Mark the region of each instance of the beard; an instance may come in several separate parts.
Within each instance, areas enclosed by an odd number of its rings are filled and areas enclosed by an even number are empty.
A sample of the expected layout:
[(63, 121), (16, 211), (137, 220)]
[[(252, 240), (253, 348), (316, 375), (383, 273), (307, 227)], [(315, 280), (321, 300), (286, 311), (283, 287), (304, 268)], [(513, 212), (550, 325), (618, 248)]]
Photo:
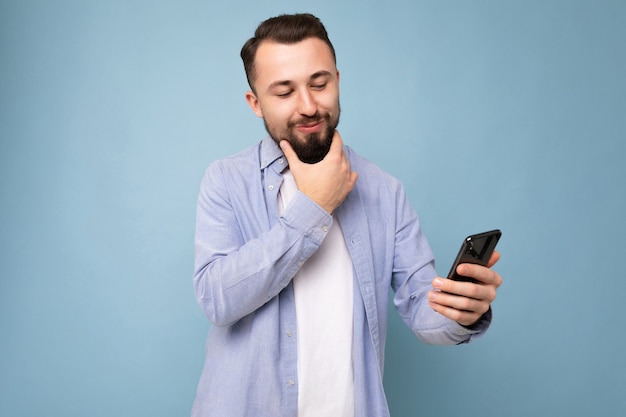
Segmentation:
[[(265, 128), (272, 139), (277, 143), (283, 140), (287, 140), (300, 160), (305, 163), (312, 164), (318, 163), (326, 156), (330, 149), (336, 128), (338, 126), (340, 113), (340, 106), (338, 101), (336, 117), (332, 117), (330, 113), (319, 114), (319, 112), (312, 116), (306, 116), (294, 121), (288, 121), (286, 130), (282, 131), (269, 126), (266, 120), (264, 119)], [(297, 134), (295, 130), (297, 125), (320, 122), (324, 121), (325, 127), (322, 131), (309, 134), (302, 136)]]

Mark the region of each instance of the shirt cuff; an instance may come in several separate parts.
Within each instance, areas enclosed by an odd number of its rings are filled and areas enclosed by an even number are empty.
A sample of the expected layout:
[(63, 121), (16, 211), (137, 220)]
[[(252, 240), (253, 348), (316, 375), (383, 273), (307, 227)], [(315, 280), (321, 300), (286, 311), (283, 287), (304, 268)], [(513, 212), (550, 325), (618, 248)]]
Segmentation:
[(490, 326), (492, 319), (492, 311), (490, 306), (488, 311), (481, 316), (477, 322), (469, 326), (464, 326), (457, 322), (453, 322), (457, 329), (459, 335), (467, 337), (467, 339), (460, 343), (469, 343), (472, 339), (477, 338), (483, 335), (487, 330)]
[(333, 224), (333, 217), (299, 190), (295, 195), (282, 215), (288, 225), (293, 228), (310, 237), (319, 244), (322, 242)]

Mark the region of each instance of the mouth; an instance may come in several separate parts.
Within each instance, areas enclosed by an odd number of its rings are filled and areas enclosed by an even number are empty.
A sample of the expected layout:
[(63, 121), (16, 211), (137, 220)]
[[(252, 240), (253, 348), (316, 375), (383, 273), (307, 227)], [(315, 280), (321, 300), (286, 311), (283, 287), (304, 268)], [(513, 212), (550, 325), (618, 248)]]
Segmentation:
[(295, 127), (298, 131), (306, 134), (313, 133), (317, 132), (321, 130), (324, 124), (324, 120), (320, 119), (309, 123), (305, 123), (297, 124)]

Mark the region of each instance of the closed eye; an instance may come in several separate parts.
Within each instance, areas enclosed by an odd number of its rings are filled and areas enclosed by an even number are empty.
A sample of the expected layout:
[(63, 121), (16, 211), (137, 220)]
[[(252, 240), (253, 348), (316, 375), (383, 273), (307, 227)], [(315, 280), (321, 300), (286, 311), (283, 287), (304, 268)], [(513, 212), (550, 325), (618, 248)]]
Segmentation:
[(310, 88), (314, 90), (319, 91), (324, 90), (329, 82), (332, 80), (332, 76), (330, 72), (326, 71), (320, 71), (313, 74), (310, 79)]
[(286, 98), (290, 96), (292, 94), (293, 90), (291, 90), (284, 92), (276, 93), (276, 96), (280, 98)]

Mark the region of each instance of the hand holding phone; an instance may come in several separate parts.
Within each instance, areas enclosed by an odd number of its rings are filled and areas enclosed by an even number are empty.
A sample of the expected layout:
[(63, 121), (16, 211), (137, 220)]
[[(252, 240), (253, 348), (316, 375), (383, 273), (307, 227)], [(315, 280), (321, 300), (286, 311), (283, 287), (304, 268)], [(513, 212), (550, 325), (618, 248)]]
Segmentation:
[(456, 258), (452, 266), (448, 275), (448, 279), (459, 281), (476, 282), (474, 279), (460, 275), (456, 271), (459, 264), (466, 263), (471, 263), (486, 266), (501, 236), (501, 231), (498, 229), (468, 236), (463, 242)]

